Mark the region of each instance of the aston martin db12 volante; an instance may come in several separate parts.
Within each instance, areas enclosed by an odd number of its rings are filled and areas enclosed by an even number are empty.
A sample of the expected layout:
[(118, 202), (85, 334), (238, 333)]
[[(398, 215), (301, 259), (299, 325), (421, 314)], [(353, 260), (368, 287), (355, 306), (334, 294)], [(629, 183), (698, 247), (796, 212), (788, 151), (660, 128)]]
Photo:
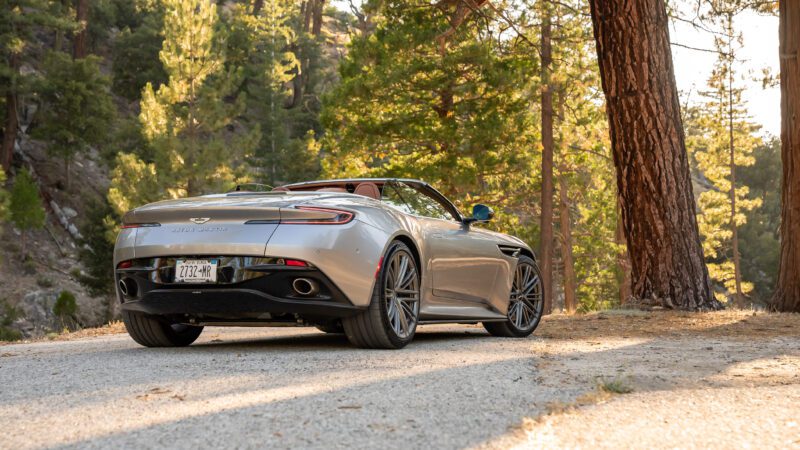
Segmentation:
[(463, 216), (452, 202), (425, 182), (405, 179), (350, 179), (307, 182), (287, 185), (269, 191), (241, 185), (235, 192), (156, 202), (125, 213), (114, 251), (115, 279), (127, 331), (136, 342), (149, 347), (190, 345), (206, 326), (315, 326), (325, 332), (344, 333), (355, 346), (371, 348), (402, 348), (413, 339), (417, 325), (437, 323), (481, 323), (493, 336), (524, 337), (532, 333), (542, 317), (543, 288), (533, 251), (522, 240), (475, 226), (492, 218), (491, 208), (476, 204), (470, 217)]

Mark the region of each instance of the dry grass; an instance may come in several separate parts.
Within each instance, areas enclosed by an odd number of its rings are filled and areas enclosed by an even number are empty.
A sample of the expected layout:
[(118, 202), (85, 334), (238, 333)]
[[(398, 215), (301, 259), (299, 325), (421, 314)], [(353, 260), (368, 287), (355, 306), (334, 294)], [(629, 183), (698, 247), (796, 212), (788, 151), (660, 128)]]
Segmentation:
[(48, 341), (68, 341), (86, 338), (125, 333), (125, 328), (122, 321), (114, 321), (100, 327), (88, 328), (70, 332), (58, 333), (52, 333), (40, 338), (9, 342), (5, 341), (0, 341), (0, 345)]
[(650, 311), (630, 310), (613, 310), (603, 312), (580, 315), (571, 315), (557, 314), (546, 316), (537, 332), (538, 336), (554, 339), (599, 339), (612, 337), (625, 338), (663, 336), (680, 337), (695, 336), (740, 338), (744, 339), (759, 338), (767, 338), (800, 334), (800, 314), (774, 313), (734, 310), (714, 312), (697, 313), (661, 310)]

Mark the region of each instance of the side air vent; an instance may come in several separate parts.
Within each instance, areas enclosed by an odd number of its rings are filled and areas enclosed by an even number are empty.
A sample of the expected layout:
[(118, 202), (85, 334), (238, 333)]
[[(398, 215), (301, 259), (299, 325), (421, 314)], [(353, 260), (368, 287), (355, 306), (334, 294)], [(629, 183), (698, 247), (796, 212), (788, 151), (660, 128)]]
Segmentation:
[(506, 255), (511, 257), (518, 258), (521, 252), (521, 248), (512, 246), (503, 245), (499, 245), (498, 247), (501, 252)]

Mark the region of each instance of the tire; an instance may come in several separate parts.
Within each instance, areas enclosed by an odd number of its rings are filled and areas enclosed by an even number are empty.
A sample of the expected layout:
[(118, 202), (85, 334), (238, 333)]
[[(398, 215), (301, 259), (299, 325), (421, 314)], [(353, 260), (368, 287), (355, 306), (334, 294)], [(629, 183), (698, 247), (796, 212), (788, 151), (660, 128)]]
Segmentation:
[[(535, 262), (530, 257), (521, 256), (518, 261), (510, 295), (508, 314), (508, 320), (501, 322), (484, 322), (483, 326), (491, 335), (499, 337), (515, 337), (520, 338), (529, 336), (538, 326), (542, 317), (544, 293), (539, 270)], [(519, 284), (527, 290), (520, 292)]]
[(131, 338), (139, 344), (146, 347), (181, 347), (190, 345), (197, 339), (203, 330), (203, 326), (192, 326), (180, 324), (172, 324), (165, 320), (154, 317), (123, 311), (122, 314), (124, 323), (127, 331)]
[(342, 321), (345, 333), (351, 343), (357, 347), (383, 349), (401, 349), (413, 339), (418, 321), (420, 301), (420, 274), (412, 252), (407, 245), (399, 241), (392, 241), (383, 260), (368, 309), (354, 316), (345, 318)]
[(341, 321), (335, 321), (322, 324), (316, 324), (316, 328), (321, 331), (328, 334), (342, 334), (345, 332)]

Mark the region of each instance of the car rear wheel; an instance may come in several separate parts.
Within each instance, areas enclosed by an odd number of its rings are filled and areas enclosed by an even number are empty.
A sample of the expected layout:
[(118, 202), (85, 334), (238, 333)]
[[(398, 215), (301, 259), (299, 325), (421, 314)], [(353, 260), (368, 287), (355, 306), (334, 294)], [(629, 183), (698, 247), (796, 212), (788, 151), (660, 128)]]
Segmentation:
[(390, 246), (384, 258), (368, 309), (355, 316), (343, 319), (342, 323), (347, 337), (353, 345), (364, 348), (400, 349), (413, 339), (418, 321), (420, 302), (420, 275), (414, 257), (407, 245), (396, 240)]
[(124, 311), (122, 313), (124, 324), (129, 335), (139, 344), (148, 347), (176, 347), (187, 346), (194, 342), (199, 336), (203, 330), (203, 326), (192, 326), (181, 324), (171, 323), (163, 319)]
[(484, 322), (483, 326), (492, 335), (502, 337), (527, 337), (536, 329), (541, 319), (543, 310), (543, 287), (539, 270), (534, 261), (526, 256), (521, 256), (518, 261), (510, 295), (508, 310), (508, 320), (501, 322)]

